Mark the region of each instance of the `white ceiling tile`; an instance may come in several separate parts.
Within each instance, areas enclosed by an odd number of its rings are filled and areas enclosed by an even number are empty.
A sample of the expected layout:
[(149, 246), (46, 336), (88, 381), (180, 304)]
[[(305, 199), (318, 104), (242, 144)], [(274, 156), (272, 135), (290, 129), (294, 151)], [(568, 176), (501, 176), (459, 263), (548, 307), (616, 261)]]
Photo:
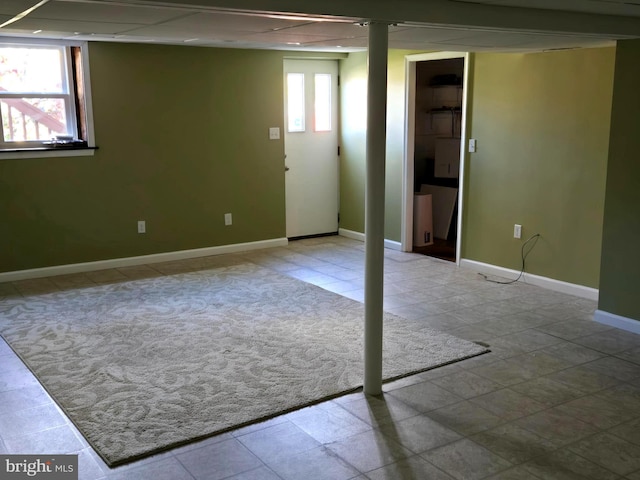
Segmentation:
[(308, 35), (315, 35), (326, 36), (336, 38), (345, 38), (368, 37), (368, 28), (365, 26), (361, 26), (350, 23), (314, 22), (286, 29), (281, 33), (292, 33)]
[(198, 37), (216, 39), (230, 39), (243, 38), (251, 32), (246, 32), (221, 29), (216, 29), (199, 26), (164, 24), (159, 25), (139, 26), (122, 32), (130, 35), (156, 37), (156, 38), (165, 37), (169, 39), (188, 39)]
[[(190, 16), (156, 25), (144, 27), (128, 33), (139, 35), (161, 36), (166, 35), (173, 38), (183, 36), (187, 38), (198, 37), (228, 39), (244, 38), (248, 35), (270, 35), (278, 33), (284, 35), (283, 41), (298, 42), (306, 33), (301, 21), (253, 17), (241, 15), (229, 15), (205, 13), (198, 13)], [(330, 39), (335, 37), (331, 35), (318, 36), (319, 39)], [(265, 41), (269, 42), (271, 38), (265, 37)], [(256, 36), (252, 41), (259, 41)], [(297, 28), (289, 28), (294, 24)], [(273, 37), (276, 43), (280, 42)]]
[(13, 29), (19, 29), (27, 31), (33, 31), (38, 30), (56, 32), (77, 32), (90, 33), (113, 34), (124, 32), (137, 26), (133, 24), (122, 24), (114, 23), (92, 22), (71, 21), (63, 20), (47, 20), (45, 21), (28, 16), (10, 25)]
[(116, 5), (105, 3), (79, 3), (53, 0), (47, 3), (30, 14), (30, 18), (72, 21), (113, 23), (154, 24), (193, 13), (189, 11), (173, 8), (130, 6)]
[[(603, 9), (597, 8), (593, 8), (592, 13), (604, 13), (613, 15), (632, 16), (636, 17), (640, 16), (640, 3), (636, 2), (626, 2), (616, 3), (614, 6), (610, 1), (602, 2), (597, 3), (602, 3)], [(596, 6), (596, 2), (594, 2), (594, 7)]]
[(357, 38), (352, 38), (336, 39), (329, 41), (322, 41), (314, 42), (314, 45), (319, 46), (339, 46), (347, 48), (368, 48), (368, 37), (359, 37)]
[(18, 14), (23, 12), (38, 3), (38, 0), (2, 0), (0, 3), (0, 14), (5, 15), (9, 15), (12, 17)]
[[(255, 48), (297, 48), (296, 43), (301, 43), (300, 49), (313, 48), (335, 49), (337, 45), (355, 49), (367, 48), (368, 28), (355, 25), (353, 19), (343, 19), (347, 22), (323, 22), (307, 19), (280, 17), (276, 18), (233, 14), (226, 12), (200, 11), (182, 6), (169, 7), (169, 0), (161, 6), (144, 6), (124, 0), (112, 3), (107, 0), (52, 0), (25, 18), (0, 30), (0, 35), (31, 35), (34, 30), (44, 30), (39, 36), (67, 36), (77, 32), (100, 34), (86, 38), (109, 40), (118, 35), (117, 41), (153, 41), (167, 43)], [(541, 49), (599, 45), (607, 40), (586, 35), (582, 37), (565, 37), (561, 35), (541, 35), (518, 32), (492, 32), (452, 26), (428, 26), (412, 27), (402, 25), (390, 27), (389, 41), (392, 48), (404, 48), (421, 50), (502, 51)], [(530, 8), (557, 9), (636, 16), (640, 16), (640, 0), (459, 0), (468, 3), (479, 3)], [(34, 5), (39, 0), (0, 0), (0, 21), (4, 18), (9, 19)]]
[(189, 29), (193, 28), (198, 30), (207, 29), (222, 29), (228, 31), (238, 31), (258, 33), (266, 32), (308, 23), (307, 21), (278, 18), (269, 18), (245, 15), (228, 14), (218, 13), (208, 13), (202, 12), (188, 17), (182, 18), (167, 22), (165, 25)]
[(37, 34), (39, 35), (33, 35), (33, 29), (25, 30), (13, 28), (6, 27), (0, 30), (0, 40), (5, 40), (6, 38), (17, 37), (27, 37), (43, 39), (56, 39), (73, 36), (73, 32), (60, 32), (42, 31)]
[(341, 40), (334, 37), (317, 35), (292, 34), (280, 32), (271, 32), (269, 33), (251, 34), (246, 36), (245, 39), (251, 42), (261, 42), (279, 44), (301, 44), (317, 42), (326, 42), (334, 45)]

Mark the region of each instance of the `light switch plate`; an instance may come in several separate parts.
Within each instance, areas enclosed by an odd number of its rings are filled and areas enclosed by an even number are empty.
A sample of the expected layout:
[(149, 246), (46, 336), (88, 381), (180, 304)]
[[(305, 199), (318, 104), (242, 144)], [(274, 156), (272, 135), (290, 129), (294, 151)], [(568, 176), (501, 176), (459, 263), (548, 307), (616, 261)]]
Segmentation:
[(469, 146), (468, 150), (471, 154), (472, 153), (476, 152), (476, 140), (474, 139), (469, 139)]
[(279, 140), (280, 138), (280, 128), (278, 127), (270, 127), (269, 130), (269, 139), (272, 140)]

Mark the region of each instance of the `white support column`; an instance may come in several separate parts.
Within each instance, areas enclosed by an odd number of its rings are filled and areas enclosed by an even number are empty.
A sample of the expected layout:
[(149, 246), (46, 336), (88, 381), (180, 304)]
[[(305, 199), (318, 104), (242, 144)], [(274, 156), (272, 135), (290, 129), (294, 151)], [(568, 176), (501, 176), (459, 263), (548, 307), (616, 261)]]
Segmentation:
[(388, 24), (372, 22), (369, 27), (367, 117), (366, 152), (366, 196), (365, 219), (365, 321), (364, 344), (364, 393), (368, 395), (378, 395), (382, 393), (382, 364), (384, 237), (385, 178), (387, 96), (388, 36)]

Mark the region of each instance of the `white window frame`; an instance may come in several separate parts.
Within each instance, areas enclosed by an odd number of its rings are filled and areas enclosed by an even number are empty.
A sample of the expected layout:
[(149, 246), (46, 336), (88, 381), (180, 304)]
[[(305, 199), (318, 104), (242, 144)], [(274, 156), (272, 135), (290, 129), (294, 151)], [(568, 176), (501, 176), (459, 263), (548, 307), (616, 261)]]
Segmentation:
[(64, 47), (63, 66), (63, 82), (67, 84), (64, 93), (33, 93), (29, 94), (11, 93), (0, 94), (0, 98), (66, 98), (66, 115), (69, 134), (77, 138), (79, 134), (76, 104), (77, 99), (76, 90), (73, 79), (73, 70), (71, 58), (71, 47), (80, 47), (82, 74), (82, 84), (84, 96), (84, 115), (83, 124), (86, 132), (85, 137), (86, 146), (74, 148), (61, 148), (57, 146), (47, 145), (44, 141), (6, 142), (0, 135), (0, 159), (9, 158), (31, 158), (69, 156), (83, 156), (92, 155), (95, 148), (95, 141), (91, 97), (89, 59), (87, 42), (57, 40), (53, 39), (36, 39), (16, 37), (0, 37), (0, 47), (60, 47)]

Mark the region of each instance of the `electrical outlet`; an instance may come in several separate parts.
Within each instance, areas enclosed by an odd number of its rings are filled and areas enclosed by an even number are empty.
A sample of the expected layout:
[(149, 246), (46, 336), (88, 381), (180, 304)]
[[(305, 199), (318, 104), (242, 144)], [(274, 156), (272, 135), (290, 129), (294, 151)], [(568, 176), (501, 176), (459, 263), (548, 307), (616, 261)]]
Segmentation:
[(143, 234), (146, 233), (146, 221), (142, 220), (141, 220), (137, 222), (137, 229), (139, 234)]
[(224, 216), (225, 226), (229, 226), (232, 225), (232, 214), (230, 213), (226, 213)]
[(522, 230), (522, 226), (518, 224), (515, 224), (514, 227), (514, 238), (519, 239), (521, 238)]

